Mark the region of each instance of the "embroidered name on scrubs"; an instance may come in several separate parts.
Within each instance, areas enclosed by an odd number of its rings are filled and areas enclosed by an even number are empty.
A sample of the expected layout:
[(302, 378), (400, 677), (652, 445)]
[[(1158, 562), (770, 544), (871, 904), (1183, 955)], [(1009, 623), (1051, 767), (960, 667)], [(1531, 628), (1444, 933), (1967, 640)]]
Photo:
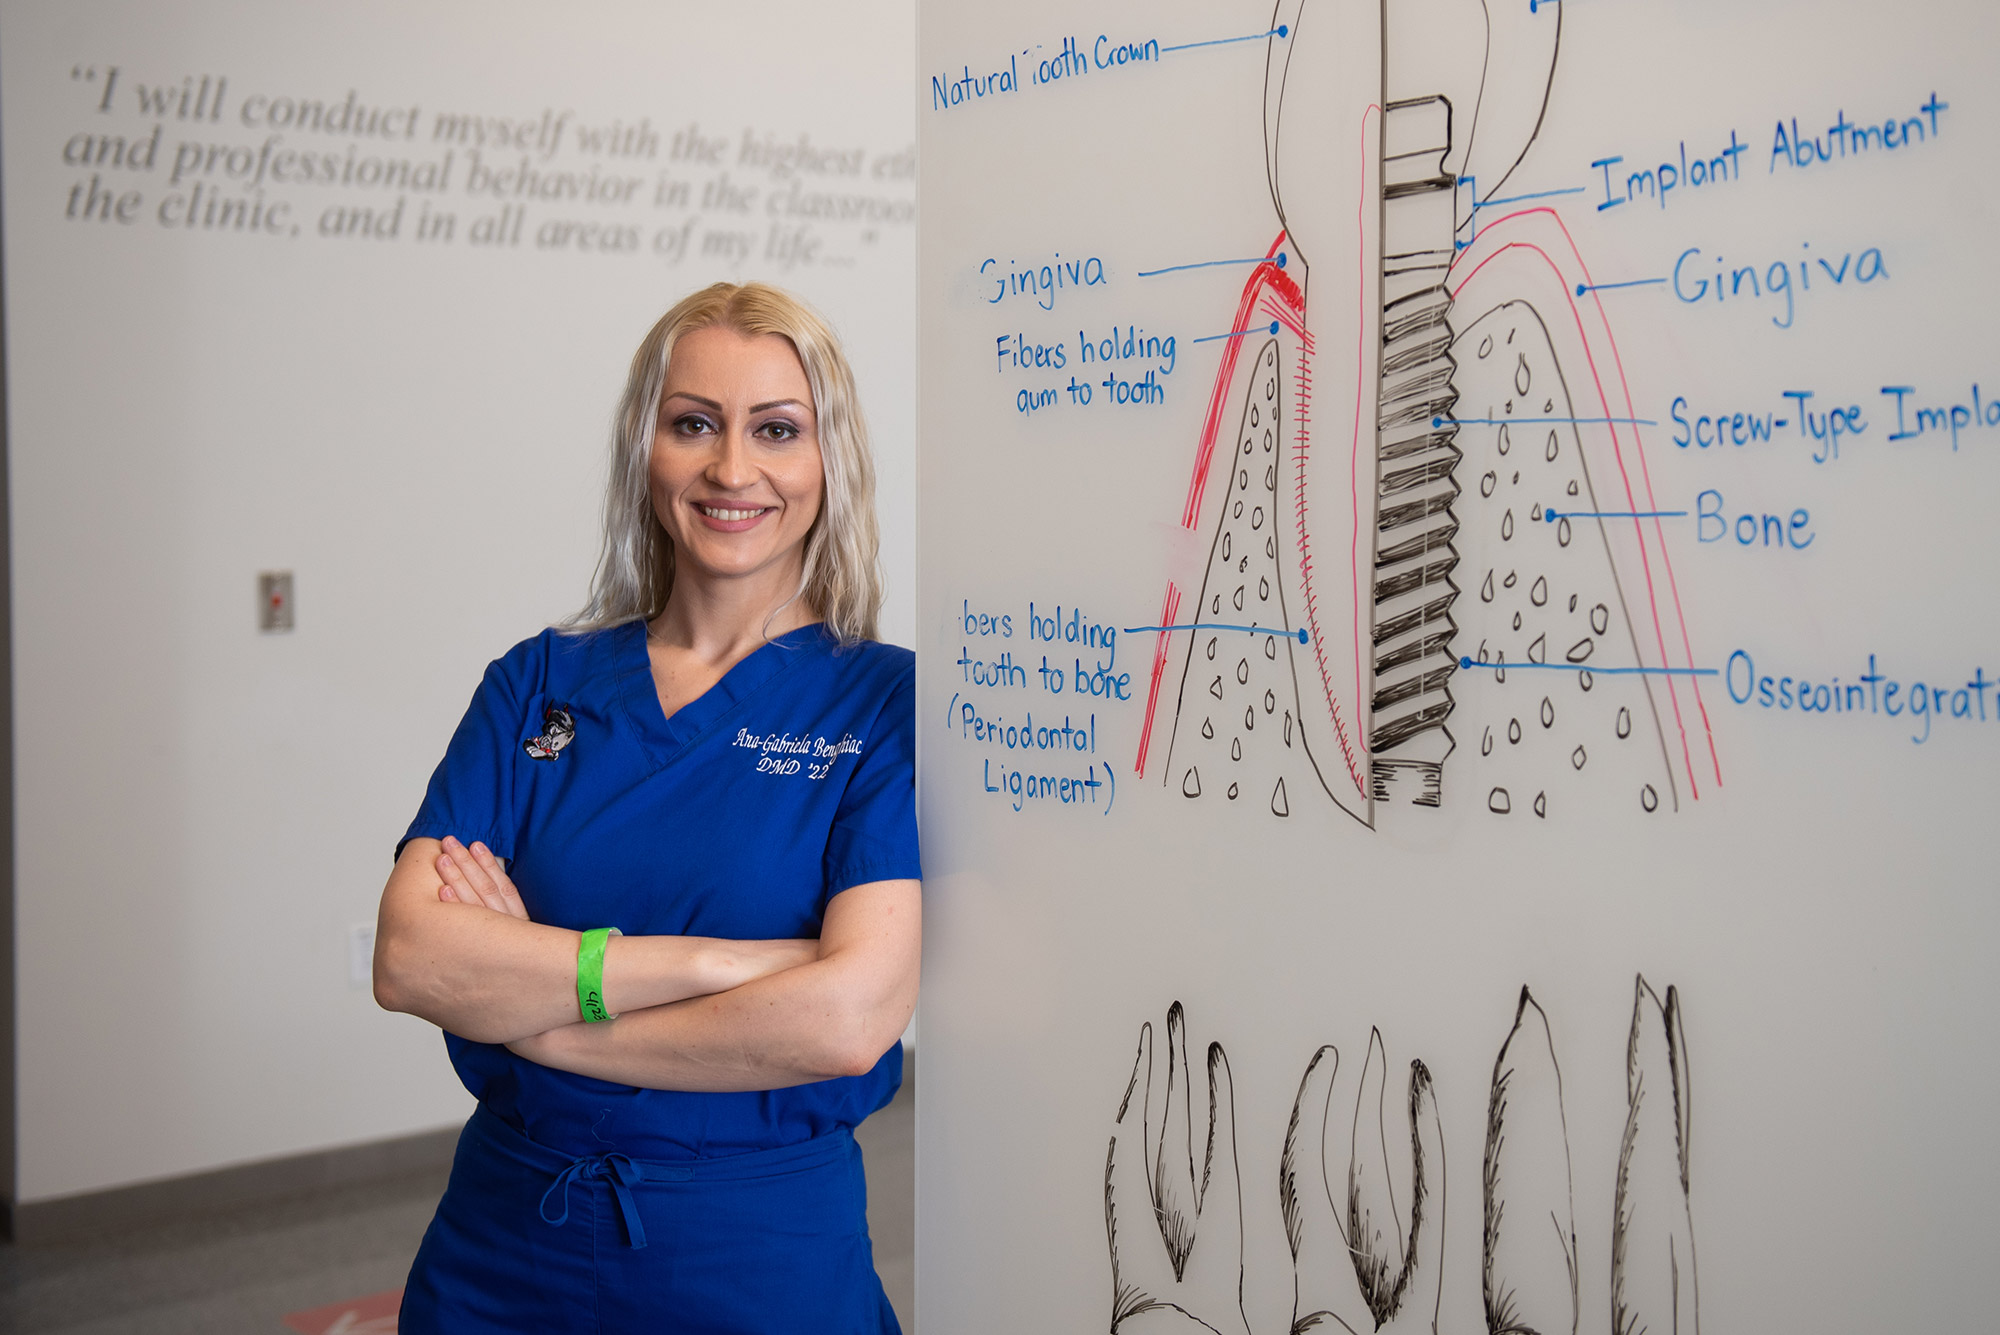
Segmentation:
[(864, 743), (844, 732), (837, 741), (830, 742), (824, 737), (790, 733), (757, 735), (739, 727), (732, 746), (761, 752), (755, 772), (780, 776), (802, 775), (809, 780), (825, 779), (843, 755), (860, 755)]
[(551, 706), (544, 712), (542, 733), (524, 743), (523, 748), (527, 755), (538, 760), (552, 760), (573, 741), (576, 730), (573, 714), (561, 706)]

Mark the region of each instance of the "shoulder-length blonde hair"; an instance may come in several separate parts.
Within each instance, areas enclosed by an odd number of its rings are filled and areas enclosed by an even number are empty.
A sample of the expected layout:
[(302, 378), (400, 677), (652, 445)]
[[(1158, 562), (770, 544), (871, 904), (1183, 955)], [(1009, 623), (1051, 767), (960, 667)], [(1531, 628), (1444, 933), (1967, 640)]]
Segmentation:
[(881, 598), (872, 457), (851, 371), (832, 329), (801, 301), (773, 286), (718, 283), (683, 298), (654, 325), (634, 356), (614, 426), (601, 551), (587, 605), (565, 624), (572, 630), (590, 630), (659, 615), (669, 600), (676, 572), (673, 544), (653, 511), (648, 475), (665, 377), (675, 344), (687, 333), (720, 326), (747, 336), (774, 334), (787, 340), (800, 358), (813, 398), (824, 480), (821, 510), (807, 536), (799, 597), (819, 618), (841, 644), (875, 638)]

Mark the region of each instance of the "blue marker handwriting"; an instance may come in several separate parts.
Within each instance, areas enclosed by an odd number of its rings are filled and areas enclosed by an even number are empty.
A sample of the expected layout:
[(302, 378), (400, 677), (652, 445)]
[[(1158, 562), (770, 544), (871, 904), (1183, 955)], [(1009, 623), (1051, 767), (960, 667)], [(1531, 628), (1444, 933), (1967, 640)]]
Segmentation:
[(1816, 537), (1809, 512), (1803, 507), (1791, 510), (1789, 516), (1760, 512), (1727, 513), (1722, 493), (1714, 488), (1699, 492), (1695, 511), (1697, 541), (1702, 544), (1724, 543), (1733, 547), (1785, 550), (1803, 550), (1811, 546)]
[(1928, 435), (1949, 434), (1952, 452), (1958, 452), (1962, 432), (1975, 429), (1982, 431), (2000, 427), (2000, 403), (1983, 397), (1980, 385), (1972, 383), (1968, 397), (1944, 404), (1919, 394), (1916, 387), (1905, 385), (1882, 387), (1881, 394), (1892, 401), (1897, 428), (1886, 437), (1891, 442), (1913, 441)]
[(1850, 123), (1842, 109), (1823, 134), (1802, 134), (1798, 117), (1780, 118), (1776, 125), (1767, 175), (1776, 173), (1781, 166), (1798, 169), (1841, 163), (1868, 155), (1903, 150), (1939, 137), (1941, 130), (1941, 114), (1950, 107), (1932, 91), (1928, 100), (1917, 108), (1917, 115), (1907, 117), (1889, 116), (1877, 123)]
[(1156, 38), (1115, 37), (1101, 33), (1091, 40), (1068, 35), (1048, 45), (1039, 43), (1008, 54), (1004, 64), (989, 61), (976, 70), (968, 62), (955, 74), (949, 70), (930, 76), (931, 109), (937, 113), (969, 104), (1128, 66), (1159, 63), (1164, 50)]
[(1106, 284), (1103, 260), (1096, 256), (1063, 258), (1061, 252), (1055, 252), (1050, 260), (1024, 265), (1011, 257), (1004, 263), (990, 256), (980, 264), (978, 272), (983, 282), (990, 285), (987, 304), (999, 304), (1011, 297), (1026, 297), (1046, 311), (1053, 311), (1058, 292)]
[[(1656, 159), (1650, 152), (1630, 161), (1625, 153), (1608, 153), (1589, 162), (1601, 195), (1594, 208), (1600, 213), (1630, 204), (1648, 203), (1664, 211), (1670, 202), (1687, 198), (1690, 193), (1744, 181), (1743, 164), (1752, 146), (1732, 127), (1724, 145), (1718, 133), (1696, 139), (1693, 148), (1685, 138)], [(1951, 107), (1934, 92), (1911, 115), (1895, 114), (1867, 123), (1852, 122), (1841, 109), (1822, 132), (1806, 133), (1798, 116), (1777, 117), (1767, 164), (1767, 178), (1783, 168), (1795, 171), (1830, 166), (1903, 151), (1939, 138), (1943, 113)]]
[(1970, 679), (1960, 683), (1952, 673), (1943, 679), (1904, 681), (1887, 676), (1878, 669), (1877, 654), (1868, 654), (1868, 671), (1844, 683), (1839, 676), (1760, 674), (1753, 655), (1739, 648), (1729, 657), (1724, 674), (1730, 698), (1739, 705), (1775, 711), (1826, 716), (1846, 715), (1901, 718), (1921, 731), (1910, 733), (1911, 742), (1920, 746), (1930, 739), (1935, 723), (1947, 719), (1960, 722), (2000, 722), (2000, 679), (1986, 679), (1983, 667), (1976, 667)]
[(1889, 279), (1890, 273), (1880, 248), (1872, 246), (1838, 255), (1837, 261), (1825, 254), (1813, 255), (1810, 241), (1801, 244), (1804, 255), (1791, 259), (1775, 259), (1763, 264), (1733, 265), (1720, 255), (1708, 257), (1700, 247), (1689, 247), (1680, 254), (1672, 269), (1670, 288), (1677, 300), (1690, 305), (1705, 302), (1783, 301), (1782, 315), (1773, 312), (1770, 323), (1781, 329), (1793, 328), (1798, 298), (1818, 285), (1820, 291), (1859, 287)]
[(1080, 370), (1083, 376), (1070, 375), (1066, 383), (1016, 391), (1016, 411), (1026, 415), (1067, 402), (1076, 406), (1158, 406), (1167, 403), (1167, 381), (1178, 365), (1177, 336), (1150, 333), (1141, 326), (1115, 324), (1094, 329), (1079, 329), (1073, 346), (1063, 339), (1045, 342), (1018, 331), (995, 336), (995, 371), (1004, 375), (1017, 372)]
[(1870, 425), (1859, 403), (1815, 405), (1816, 391), (1784, 390), (1779, 397), (1787, 402), (1783, 407), (1764, 411), (1729, 409), (1713, 412), (1695, 412), (1685, 395), (1674, 397), (1670, 409), (1673, 442), (1680, 448), (1702, 450), (1759, 446), (1794, 440), (1810, 444), (1812, 461), (1824, 464), (1839, 458), (1841, 441), (1866, 435)]
[(1604, 199), (1595, 206), (1599, 212), (1646, 199), (1664, 210), (1676, 192), (1731, 183), (1741, 179), (1741, 157), (1749, 149), (1731, 129), (1728, 146), (1711, 156), (1698, 149), (1691, 159), (1685, 139), (1677, 145), (1677, 155), (1651, 166), (1629, 171), (1622, 166), (1626, 160), (1621, 154), (1595, 159), (1589, 166), (1601, 173)]

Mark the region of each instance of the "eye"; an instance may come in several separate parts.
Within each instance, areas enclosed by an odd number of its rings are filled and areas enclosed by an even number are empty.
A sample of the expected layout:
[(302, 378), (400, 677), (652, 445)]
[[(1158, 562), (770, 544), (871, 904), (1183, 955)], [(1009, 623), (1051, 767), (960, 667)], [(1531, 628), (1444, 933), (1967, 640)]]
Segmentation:
[(787, 442), (797, 439), (801, 434), (800, 428), (794, 423), (785, 419), (773, 419), (765, 423), (758, 429), (758, 433), (767, 439), (776, 442)]
[(681, 437), (693, 437), (713, 432), (715, 428), (711, 420), (704, 415), (696, 413), (689, 413), (674, 418), (669, 427), (675, 435)]

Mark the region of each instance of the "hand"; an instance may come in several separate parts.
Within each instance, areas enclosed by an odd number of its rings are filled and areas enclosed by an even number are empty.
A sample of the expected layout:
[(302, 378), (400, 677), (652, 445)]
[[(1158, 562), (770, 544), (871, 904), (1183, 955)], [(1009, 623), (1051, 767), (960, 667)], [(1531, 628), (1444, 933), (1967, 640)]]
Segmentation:
[[(1421, 1062), (1411, 1062), (1407, 1096), (1407, 1133), (1402, 1116), (1383, 1121), (1390, 1076), (1380, 1033), (1374, 1030), (1355, 1097), (1335, 1099), (1340, 1054), (1331, 1046), (1322, 1047), (1310, 1061), (1296, 1098), (1281, 1162), (1280, 1201), (1296, 1274), (1292, 1334), (1337, 1326), (1350, 1332), (1436, 1330), (1442, 1264), (1445, 1181), (1442, 1139), (1429, 1072)], [(1399, 1196), (1389, 1166), (1390, 1136), (1409, 1135), (1410, 1181)]]
[(475, 841), (469, 848), (455, 838), (447, 836), (441, 841), (443, 850), (436, 859), (436, 869), (442, 881), (438, 894), (439, 900), (487, 907), (525, 921), (530, 920), (524, 903), (501, 863), (482, 842)]
[(1157, 1082), (1151, 1023), (1142, 1026), (1134, 1068), (1117, 1116), (1106, 1163), (1105, 1206), (1114, 1288), (1110, 1330), (1116, 1335), (1137, 1335), (1151, 1331), (1213, 1332), (1217, 1335), (1248, 1335), (1243, 1309), (1242, 1203), (1236, 1152), (1232, 1079), (1224, 1049), (1212, 1042), (1207, 1051), (1208, 1117), (1200, 1175), (1195, 1174), (1194, 1108), (1191, 1102), (1182, 1006), (1176, 1001), (1168, 1011), (1165, 1061)]

